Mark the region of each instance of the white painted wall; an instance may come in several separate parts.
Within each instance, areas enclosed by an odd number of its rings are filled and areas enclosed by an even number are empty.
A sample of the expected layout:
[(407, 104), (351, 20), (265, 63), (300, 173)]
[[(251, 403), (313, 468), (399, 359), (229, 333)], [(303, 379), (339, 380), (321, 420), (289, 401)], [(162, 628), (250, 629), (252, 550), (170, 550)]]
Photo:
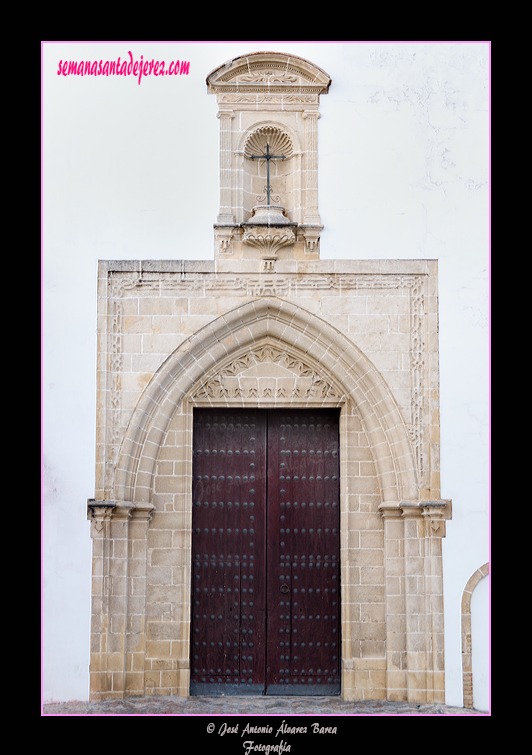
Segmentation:
[[(218, 211), (218, 164), (219, 126), (215, 96), (206, 95), (205, 77), (218, 64), (249, 51), (270, 50), (293, 53), (320, 65), (333, 78), (329, 94), (321, 97), (319, 132), (319, 203), (324, 229), (321, 240), (321, 258), (435, 258), (439, 260), (440, 302), (441, 441), (442, 497), (453, 499), (453, 518), (444, 541), (444, 567), (447, 703), (462, 704), (460, 609), (463, 588), (474, 571), (489, 560), (488, 383), (489, 359), (488, 305), (489, 231), (489, 45), (485, 43), (117, 43), (47, 43), (43, 45), (43, 444), (43, 700), (88, 699), (88, 681), (91, 550), (85, 500), (94, 494), (96, 327), (96, 275), (98, 259), (213, 259), (213, 225)], [(129, 60), (129, 49), (135, 60), (190, 60), (189, 76), (136, 78), (57, 76), (59, 60)]]

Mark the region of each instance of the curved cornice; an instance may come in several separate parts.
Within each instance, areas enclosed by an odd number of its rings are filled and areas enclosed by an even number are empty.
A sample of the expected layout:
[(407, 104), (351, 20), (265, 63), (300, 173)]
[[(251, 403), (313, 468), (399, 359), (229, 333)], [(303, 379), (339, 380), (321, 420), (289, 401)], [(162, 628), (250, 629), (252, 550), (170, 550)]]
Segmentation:
[(263, 51), (247, 54), (227, 61), (212, 71), (206, 78), (209, 93), (229, 92), (291, 91), (295, 89), (300, 92), (320, 94), (327, 93), (331, 80), (325, 71), (304, 58), (289, 54)]

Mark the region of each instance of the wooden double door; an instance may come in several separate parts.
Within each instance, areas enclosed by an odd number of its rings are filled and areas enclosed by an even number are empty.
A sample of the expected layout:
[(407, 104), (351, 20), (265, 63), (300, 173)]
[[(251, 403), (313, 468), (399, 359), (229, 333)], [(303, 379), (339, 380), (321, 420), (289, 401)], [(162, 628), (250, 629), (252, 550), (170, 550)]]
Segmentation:
[(328, 695), (340, 693), (339, 410), (198, 409), (194, 411), (191, 662), (191, 694), (225, 694)]

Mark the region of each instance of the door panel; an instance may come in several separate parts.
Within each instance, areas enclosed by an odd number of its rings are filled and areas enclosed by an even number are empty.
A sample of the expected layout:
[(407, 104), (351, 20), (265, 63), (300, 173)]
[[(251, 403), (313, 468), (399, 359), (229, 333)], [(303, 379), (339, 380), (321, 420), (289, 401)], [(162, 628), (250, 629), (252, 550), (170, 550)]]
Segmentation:
[(192, 615), (191, 650), (191, 694), (336, 694), (340, 690), (339, 514), (338, 410), (283, 410), (207, 409), (194, 411)]
[(193, 535), (191, 665), (191, 694), (211, 694), (218, 692), (241, 694), (262, 693), (265, 683), (264, 672), (265, 598), (264, 545), (266, 489), (266, 426), (263, 413), (256, 410), (212, 410), (194, 411), (193, 513), (192, 522)]
[(268, 589), (267, 694), (334, 694), (340, 691), (339, 658), (339, 477), (338, 412), (322, 410), (317, 412), (276, 410), (269, 413), (268, 430)]

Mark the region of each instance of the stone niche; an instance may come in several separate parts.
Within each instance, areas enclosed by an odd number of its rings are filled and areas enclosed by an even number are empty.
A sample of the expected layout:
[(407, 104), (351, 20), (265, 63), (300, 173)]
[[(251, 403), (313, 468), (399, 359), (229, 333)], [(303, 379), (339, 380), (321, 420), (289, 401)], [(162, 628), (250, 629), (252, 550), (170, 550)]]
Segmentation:
[[(319, 95), (328, 91), (330, 79), (320, 68), (296, 56), (260, 52), (228, 61), (207, 76), (208, 91), (217, 94), (220, 120), (220, 209), (215, 226), (215, 259), (203, 261), (103, 261), (99, 264), (96, 491), (88, 506), (93, 548), (90, 698), (190, 694), (190, 676), (193, 414), (195, 407), (339, 408), (340, 440), (341, 694), (346, 700), (384, 699), (420, 702), (444, 701), (442, 542), (452, 502), (441, 498), (439, 460), (438, 272), (434, 260), (319, 260), (319, 233), (322, 227), (317, 205), (317, 129)], [(270, 165), (270, 203), (263, 201), (266, 161), (250, 157), (264, 155), (266, 143), (271, 154), (285, 156)]]
[[(330, 78), (322, 69), (298, 57), (267, 53), (257, 53), (230, 61), (216, 69), (207, 78), (208, 91), (217, 95), (220, 124), (220, 208), (215, 229), (215, 258), (221, 262), (236, 259), (259, 261), (259, 271), (274, 272), (276, 260), (319, 259), (319, 235), (323, 227), (318, 208), (318, 164), (317, 131), (319, 96), (328, 92)], [(267, 147), (271, 158), (267, 159)]]

